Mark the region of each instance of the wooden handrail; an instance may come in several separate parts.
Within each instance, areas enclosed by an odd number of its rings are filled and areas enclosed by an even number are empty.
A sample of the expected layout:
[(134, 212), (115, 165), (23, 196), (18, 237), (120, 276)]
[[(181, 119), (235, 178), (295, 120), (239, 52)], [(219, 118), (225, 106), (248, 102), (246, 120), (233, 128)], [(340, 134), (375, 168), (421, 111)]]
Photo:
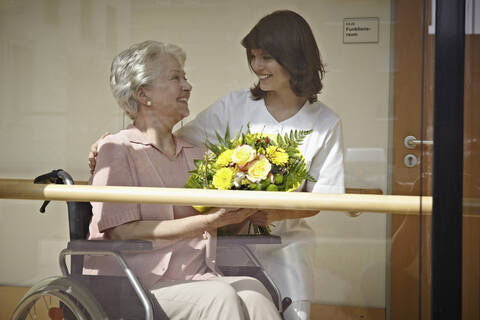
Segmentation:
[(422, 214), (432, 214), (432, 197), (365, 194), (323, 194), (300, 192), (293, 192), (231, 191), (193, 189), (173, 188), (103, 186), (42, 184), (33, 184), (32, 180), (20, 179), (0, 179), (0, 198), (7, 199), (81, 201), (92, 201), (171, 204), (178, 205), (196, 205), (222, 207), (266, 208), (279, 209), (321, 210), (349, 212), (368, 212), (402, 214), (418, 214), (422, 206)]
[[(420, 211), (425, 215), (432, 215), (432, 196), (420, 196), (382, 195), (382, 189), (346, 188), (346, 194), (333, 194), (269, 192), (257, 191), (229, 191), (171, 188), (96, 186), (88, 186), (86, 181), (76, 181), (76, 185), (34, 184), (32, 179), (0, 179), (0, 199), (49, 200), (74, 201), (94, 201), (117, 202), (170, 204), (179, 205), (193, 205), (254, 208), (290, 209), (313, 210), (323, 210), (347, 212), (353, 217), (358, 216), (362, 212), (368, 212), (394, 214), (407, 214), (418, 215)], [(465, 217), (475, 217), (480, 218), (480, 200), (476, 198), (465, 198), (463, 202), (464, 206), (463, 213)]]

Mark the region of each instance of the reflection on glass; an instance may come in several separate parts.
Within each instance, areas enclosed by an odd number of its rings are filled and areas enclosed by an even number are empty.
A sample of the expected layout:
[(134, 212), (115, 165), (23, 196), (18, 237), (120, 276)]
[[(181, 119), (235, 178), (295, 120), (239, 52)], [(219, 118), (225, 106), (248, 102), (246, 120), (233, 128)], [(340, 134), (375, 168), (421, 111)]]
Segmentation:
[[(480, 157), (480, 126), (477, 120), (480, 116), (479, 108), (480, 96), (478, 88), (480, 84), (479, 62), (480, 52), (480, 36), (478, 30), (466, 33), (465, 38), (464, 118), (463, 193), (463, 259), (462, 264), (463, 272), (462, 319), (478, 319), (480, 315), (480, 309), (478, 301), (480, 300), (480, 288), (477, 283), (480, 276), (480, 263), (478, 259), (480, 251), (480, 173), (479, 169)], [(466, 17), (467, 23), (480, 20), (480, 14), (469, 17), (467, 10)]]
[[(272, 0), (264, 1), (134, 1), (86, 0), (71, 2), (46, 0), (42, 1), (1, 1), (0, 6), (0, 30), (1, 74), (0, 143), (4, 152), (0, 161), (0, 178), (20, 178), (29, 179), (56, 168), (64, 168), (81, 182), (90, 179), (85, 157), (91, 144), (106, 131), (116, 132), (127, 127), (128, 117), (124, 117), (111, 96), (107, 80), (112, 57), (132, 44), (149, 39), (179, 44), (188, 54), (185, 70), (193, 87), (189, 102), (190, 115), (184, 120), (184, 126), (209, 105), (235, 90), (244, 89), (243, 93), (260, 81), (266, 83), (273, 69), (262, 73), (255, 69), (259, 60), (270, 58), (263, 52), (251, 51), (247, 60), (241, 40), (262, 17), (278, 9), (292, 9), (307, 20), (317, 41), (325, 68), (324, 87), (318, 97), (319, 102), (328, 106), (337, 116), (329, 118), (338, 128), (312, 143), (304, 153), (312, 152), (308, 165), (316, 164), (312, 150), (323, 148), (333, 141), (339, 141), (340, 118), (342, 125), (346, 192), (407, 195), (431, 195), (431, 147), (424, 145), (408, 150), (402, 142), (408, 134), (424, 140), (432, 140), (431, 127), (433, 36), (427, 36), (423, 44), (422, 5), (416, 2), (377, 1), (374, 5), (343, 0), (335, 1), (308, 0), (296, 3), (281, 3)], [(311, 255), (301, 255), (297, 245), (290, 246), (291, 253), (267, 252), (272, 258), (268, 263), (272, 269), (292, 260), (308, 259), (309, 270), (295, 269), (291, 274), (309, 274), (311, 295), (303, 300), (311, 300), (311, 318), (333, 318), (337, 315), (358, 315), (383, 319), (389, 314), (392, 319), (415, 319), (419, 309), (419, 296), (423, 296), (421, 303), (428, 307), (428, 292), (419, 293), (419, 280), (424, 290), (428, 287), (429, 217), (422, 217), (423, 231), (418, 216), (360, 213), (349, 214), (325, 211), (308, 219), (310, 239), (293, 233), (287, 234), (307, 247)], [(15, 286), (29, 287), (47, 276), (58, 274), (57, 253), (68, 238), (65, 203), (53, 202), (47, 215), (37, 215), (38, 201), (0, 200), (2, 225), (0, 254), (11, 258), (2, 260), (0, 281), (6, 289)], [(344, 41), (344, 22), (359, 24), (377, 22), (367, 37), (376, 41)], [(287, 118), (270, 119), (275, 126), (265, 128), (258, 112), (253, 111), (246, 115), (258, 133), (272, 129), (291, 130)], [(414, 155), (419, 162), (409, 168), (403, 166), (406, 154)], [(246, 126), (245, 112), (230, 115)], [(326, 193), (344, 191), (326, 184), (327, 188), (317, 188)], [(296, 120), (310, 127), (314, 117)], [(290, 278), (289, 287), (298, 287), (297, 278)], [(330, 177), (336, 171), (328, 170), (319, 179)], [(478, 138), (469, 140), (473, 146), (478, 145)], [(330, 124), (321, 123), (321, 130)]]

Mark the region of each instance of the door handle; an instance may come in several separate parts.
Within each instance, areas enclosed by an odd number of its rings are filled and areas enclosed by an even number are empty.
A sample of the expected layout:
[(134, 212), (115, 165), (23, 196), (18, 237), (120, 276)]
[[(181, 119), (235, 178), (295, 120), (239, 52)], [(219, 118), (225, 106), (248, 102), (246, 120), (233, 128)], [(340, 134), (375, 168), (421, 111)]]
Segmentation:
[(416, 146), (421, 144), (426, 145), (433, 145), (433, 141), (431, 140), (417, 140), (416, 137), (412, 136), (407, 136), (406, 138), (405, 136), (404, 143), (405, 147), (409, 148), (410, 149), (414, 149)]

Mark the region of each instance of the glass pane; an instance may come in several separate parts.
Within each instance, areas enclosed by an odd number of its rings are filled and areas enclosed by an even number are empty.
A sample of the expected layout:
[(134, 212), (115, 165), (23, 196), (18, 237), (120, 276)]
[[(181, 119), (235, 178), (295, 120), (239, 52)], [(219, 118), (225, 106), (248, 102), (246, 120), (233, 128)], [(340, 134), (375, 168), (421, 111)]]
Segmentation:
[[(420, 195), (425, 197), (424, 207), (432, 197), (433, 130), (434, 44), (435, 38), (431, 4), (427, 1), (395, 1), (395, 42), (394, 103), (393, 129), (394, 133), (392, 183), (392, 193), (404, 195)], [(420, 215), (392, 215), (391, 278), (391, 290), (390, 319), (430, 319), (430, 304), (431, 234), (431, 213), (422, 206)]]
[(479, 261), (480, 251), (480, 174), (478, 166), (480, 162), (480, 124), (474, 119), (479, 119), (480, 115), (478, 105), (480, 101), (479, 89), (480, 83), (479, 63), (480, 51), (480, 30), (477, 23), (480, 16), (477, 7), (477, 12), (467, 6), (466, 17), (467, 24), (465, 40), (464, 120), (464, 150), (463, 197), (464, 204), (463, 209), (464, 216), (463, 221), (463, 272), (462, 319), (478, 319), (480, 315), (480, 307), (478, 302), (480, 298), (480, 265)]
[[(174, 1), (149, 0), (11, 1), (0, 1), (0, 97), (0, 145), (3, 151), (0, 161), (0, 179), (16, 179), (19, 184), (30, 184), (33, 177), (63, 167), (79, 183), (85, 183), (90, 177), (87, 158), (90, 147), (104, 132), (114, 133), (127, 127), (131, 122), (112, 97), (108, 82), (112, 58), (133, 44), (149, 39), (177, 44), (187, 52), (185, 71), (193, 89), (189, 102), (190, 115), (175, 127), (185, 125), (213, 103), (235, 90), (246, 91), (260, 80), (250, 69), (245, 51), (240, 42), (262, 17), (276, 10), (287, 9), (297, 12), (308, 22), (315, 37), (326, 73), (316, 107), (332, 110), (331, 119), (341, 120), (346, 194), (381, 195), (431, 196), (431, 144), (405, 146), (405, 138), (411, 136), (418, 140), (432, 140), (433, 60), (434, 35), (428, 32), (432, 6), (414, 0), (406, 1), (276, 1), (196, 0)], [(305, 220), (291, 221), (298, 229), (278, 231), (287, 250), (256, 247), (254, 251), (260, 258), (260, 262), (279, 280), (282, 297), (291, 296), (295, 302), (288, 313), (310, 314), (310, 319), (420, 319), (429, 319), (430, 212), (419, 207), (406, 214), (368, 210), (325, 210)], [(26, 290), (46, 277), (60, 275), (57, 256), (69, 240), (67, 211), (64, 201), (51, 201), (45, 214), (38, 213), (42, 201), (0, 199), (0, 256), (5, 257), (0, 265), (0, 294), (8, 299), (0, 298), (0, 318), (7, 318)], [(256, 112), (234, 114), (234, 118), (255, 120), (255, 130), (262, 132), (269, 105), (268, 101), (259, 99), (265, 118)], [(273, 126), (277, 131), (302, 128), (295, 112)], [(323, 134), (321, 147), (313, 146), (306, 150), (331, 148), (326, 121), (314, 129)], [(327, 181), (319, 193), (338, 193), (337, 185)], [(335, 176), (338, 171), (325, 170), (319, 178)], [(221, 262), (235, 265), (232, 252)], [(322, 165), (327, 162), (319, 155), (316, 161)], [(313, 157), (307, 158), (307, 166), (312, 167)]]

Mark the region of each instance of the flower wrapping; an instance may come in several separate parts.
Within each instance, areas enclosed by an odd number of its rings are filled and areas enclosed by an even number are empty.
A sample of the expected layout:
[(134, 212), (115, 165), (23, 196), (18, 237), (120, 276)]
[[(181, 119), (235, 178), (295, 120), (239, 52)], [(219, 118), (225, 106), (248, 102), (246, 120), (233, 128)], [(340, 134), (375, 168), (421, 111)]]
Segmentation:
[[(304, 180), (316, 182), (306, 169), (305, 160), (298, 147), (301, 145), (306, 136), (310, 134), (313, 130), (293, 130), (283, 135), (275, 135), (260, 133), (251, 133), (248, 125), (246, 133), (240, 133), (231, 139), (228, 126), (223, 137), (216, 131), (218, 143), (216, 144), (206, 141), (207, 151), (202, 159), (194, 160), (195, 170), (189, 171), (190, 175), (185, 185), (186, 188), (229, 190), (283, 191), (287, 192), (296, 190)], [(254, 226), (255, 233), (268, 234), (270, 228)], [(198, 206), (193, 207), (201, 212), (206, 212), (209, 208)]]

